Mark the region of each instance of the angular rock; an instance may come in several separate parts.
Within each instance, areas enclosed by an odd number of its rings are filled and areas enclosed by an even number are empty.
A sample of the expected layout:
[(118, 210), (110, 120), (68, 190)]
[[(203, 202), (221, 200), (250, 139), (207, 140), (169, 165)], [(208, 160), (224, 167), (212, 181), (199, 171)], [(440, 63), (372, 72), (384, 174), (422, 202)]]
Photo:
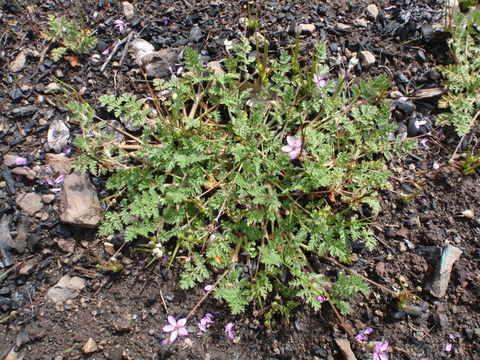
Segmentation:
[(339, 348), (345, 360), (357, 360), (351, 348), (350, 342), (347, 339), (335, 338), (335, 342)]
[(130, 46), (131, 49), (133, 53), (135, 59), (138, 65), (144, 65), (148, 62), (144, 60), (145, 56), (153, 53), (155, 49), (153, 45), (147, 41), (140, 38), (136, 38), (138, 39), (133, 40)]
[(96, 343), (93, 339), (94, 338), (89, 338), (82, 348), (83, 352), (87, 354), (95, 352), (99, 350), (98, 346)]
[(423, 89), (420, 89), (414, 92), (411, 97), (418, 100), (419, 99), (424, 99), (436, 97), (442, 95), (445, 91), (444, 89), (440, 88), (427, 88)]
[(5, 154), (3, 158), (3, 164), (6, 166), (10, 167), (17, 166), (16, 162), (19, 157), (18, 155), (10, 154)]
[(369, 20), (375, 21), (377, 18), (379, 14), (379, 12), (378, 8), (375, 4), (371, 4), (367, 6), (366, 11), (366, 15)]
[(60, 153), (63, 148), (67, 146), (70, 134), (70, 132), (68, 128), (63, 121), (59, 120), (54, 120), (51, 124), (48, 131), (47, 136), (47, 141), (49, 148), (54, 150), (55, 152)]
[(132, 4), (126, 1), (123, 1), (122, 3), (123, 7), (123, 11), (126, 18), (130, 20), (131, 19), (134, 17), (134, 8)]
[(440, 260), (437, 265), (433, 281), (432, 282), (429, 287), (432, 295), (438, 298), (445, 296), (448, 286), (453, 265), (460, 257), (462, 253), (460, 249), (452, 245), (448, 245), (443, 248)]
[(353, 23), (357, 26), (363, 28), (367, 28), (368, 26), (368, 22), (363, 19), (355, 19), (354, 21), (353, 19)]
[(65, 176), (60, 203), (60, 220), (64, 223), (86, 228), (93, 228), (97, 227), (102, 217), (103, 213), (101, 208), (96, 190), (90, 181), (87, 175), (76, 172)]
[(360, 52), (359, 56), (361, 64), (364, 67), (368, 67), (374, 64), (376, 60), (375, 57), (370, 51), (365, 50)]
[(63, 251), (67, 253), (73, 253), (75, 248), (75, 240), (71, 239), (59, 239), (57, 243), (58, 247)]
[(23, 176), (27, 177), (29, 180), (33, 180), (36, 178), (37, 174), (35, 171), (27, 167), (18, 167), (11, 170), (12, 174)]
[(7, 267), (12, 265), (12, 261), (9, 250), (13, 244), (9, 228), (10, 216), (5, 213), (0, 221), (0, 253), (3, 264)]
[(9, 70), (13, 72), (17, 72), (21, 71), (24, 67), (26, 62), (26, 54), (24, 50), (21, 50), (16, 56), (14, 60), (10, 65)]
[(27, 216), (23, 216), (22, 215), (21, 220), (18, 224), (17, 229), (17, 234), (14, 239), (13, 243), (13, 247), (17, 252), (22, 253), (24, 252), (27, 246), (28, 230), (29, 225), (29, 221)]
[(200, 28), (196, 23), (192, 28), (189, 33), (189, 40), (193, 42), (197, 42), (201, 40), (203, 38), (203, 34), (201, 29)]
[(26, 193), (22, 194), (19, 194), (16, 198), (16, 202), (19, 207), (20, 207), (22, 211), (31, 216), (32, 216), (43, 208), (43, 203), (42, 205), (41, 197), (35, 193)]
[(55, 93), (59, 91), (60, 91), (60, 86), (55, 82), (51, 82), (53, 83), (49, 83), (46, 87), (47, 92)]
[(314, 32), (316, 28), (314, 24), (299, 24), (297, 27), (297, 33), (299, 33), (301, 35), (312, 35)]
[(62, 154), (47, 153), (46, 155), (45, 153), (45, 158), (46, 164), (52, 167), (54, 171), (61, 175), (66, 175), (70, 174), (72, 168), (71, 165), (71, 159), (68, 158)]
[(52, 302), (56, 303), (63, 302), (69, 299), (73, 299), (77, 297), (81, 291), (85, 286), (86, 280), (80, 277), (70, 277), (69, 275), (65, 275), (58, 281), (59, 282), (47, 291), (47, 296)]
[(147, 55), (142, 58), (142, 61), (147, 64), (145, 68), (148, 77), (151, 77), (167, 79), (171, 77), (171, 71), (169, 68), (173, 67), (178, 60), (180, 52), (180, 48), (165, 48)]
[(352, 31), (352, 26), (351, 26), (347, 24), (341, 23), (337, 23), (336, 25), (335, 23), (334, 29), (340, 32), (344, 33), (348, 33)]
[(211, 61), (206, 64), (207, 69), (213, 70), (212, 71), (213, 73), (219, 75), (224, 75), (225, 73), (225, 71), (224, 71), (220, 61)]

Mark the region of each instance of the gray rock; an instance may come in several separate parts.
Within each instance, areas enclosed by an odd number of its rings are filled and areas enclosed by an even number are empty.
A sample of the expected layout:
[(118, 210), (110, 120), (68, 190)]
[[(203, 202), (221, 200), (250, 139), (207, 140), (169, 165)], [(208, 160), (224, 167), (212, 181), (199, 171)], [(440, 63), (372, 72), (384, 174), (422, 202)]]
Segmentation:
[(41, 197), (35, 193), (26, 193), (22, 194), (19, 194), (16, 198), (16, 202), (23, 212), (31, 216), (32, 216), (43, 208), (43, 203), (42, 205)]
[(2, 261), (5, 266), (9, 266), (13, 264), (10, 254), (9, 250), (13, 244), (9, 229), (10, 215), (4, 214), (0, 221), (0, 253)]
[(359, 56), (361, 64), (364, 67), (368, 67), (374, 64), (376, 60), (375, 57), (370, 51), (364, 50), (365, 51), (360, 51)]
[(63, 148), (67, 146), (70, 134), (70, 132), (68, 128), (63, 121), (59, 120), (54, 120), (51, 124), (48, 131), (47, 136), (47, 141), (49, 148), (53, 150), (58, 153), (62, 151)]
[(211, 61), (206, 65), (207, 69), (209, 69), (215, 74), (220, 75), (224, 75), (225, 73), (225, 71), (223, 69), (220, 61)]
[(335, 338), (335, 342), (339, 348), (345, 360), (356, 360), (356, 358), (352, 350), (351, 349), (350, 343), (347, 339)]
[(362, 19), (357, 19), (353, 20), (353, 23), (357, 26), (363, 28), (367, 28), (368, 26), (368, 24), (366, 20)]
[(297, 27), (297, 33), (298, 33), (302, 35), (312, 35), (316, 28), (314, 24), (299, 24)]
[(144, 61), (144, 57), (153, 53), (155, 49), (153, 45), (144, 39), (138, 38), (134, 40), (133, 40), (130, 46), (131, 51), (132, 49), (133, 55), (138, 65), (146, 65), (147, 61)]
[(149, 54), (141, 60), (147, 65), (145, 67), (148, 77), (167, 79), (171, 78), (171, 70), (168, 68), (172, 68), (178, 60), (180, 52), (180, 48), (166, 48)]
[(433, 281), (432, 282), (429, 287), (432, 295), (438, 298), (445, 296), (448, 286), (453, 265), (460, 257), (462, 253), (460, 249), (452, 245), (448, 245), (443, 248), (440, 260), (437, 265)]
[(47, 296), (52, 302), (56, 303), (63, 302), (69, 299), (73, 299), (77, 297), (81, 291), (85, 286), (86, 280), (80, 277), (70, 277), (69, 275), (65, 275), (58, 281), (59, 282), (47, 291)]
[(131, 19), (134, 17), (134, 6), (130, 3), (126, 1), (123, 1), (122, 3), (123, 7), (123, 11), (126, 18), (130, 20)]
[(23, 70), (24, 67), (26, 62), (26, 54), (24, 50), (21, 50), (17, 55), (14, 60), (10, 65), (9, 70), (13, 72), (18, 72), (22, 70)]
[(379, 14), (379, 11), (376, 5), (375, 4), (371, 4), (367, 6), (366, 11), (366, 15), (369, 20), (375, 21), (377, 18)]
[(87, 175), (75, 172), (65, 177), (62, 190), (60, 204), (60, 218), (61, 222), (85, 228), (93, 228), (97, 227), (102, 217), (103, 213), (101, 208), (96, 190), (90, 181)]
[(345, 33), (351, 32), (352, 28), (353, 27), (347, 24), (341, 23), (337, 23), (334, 27), (335, 30)]
[(203, 38), (203, 34), (200, 28), (197, 24), (195, 24), (190, 31), (189, 36), (189, 40), (193, 42), (197, 42), (201, 40)]

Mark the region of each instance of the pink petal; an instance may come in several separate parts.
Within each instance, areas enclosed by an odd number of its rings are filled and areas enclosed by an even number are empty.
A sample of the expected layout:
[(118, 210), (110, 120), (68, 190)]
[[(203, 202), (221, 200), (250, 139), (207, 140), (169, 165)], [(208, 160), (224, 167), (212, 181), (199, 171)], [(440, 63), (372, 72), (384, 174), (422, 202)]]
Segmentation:
[(303, 143), (302, 139), (301, 138), (297, 140), (295, 140), (295, 142), (294, 146), (297, 147), (301, 147)]
[(163, 327), (163, 331), (166, 332), (171, 332), (175, 330), (175, 327), (171, 325), (167, 325)]
[(206, 326), (205, 324), (199, 323), (197, 325), (200, 330), (204, 332), (205, 332), (207, 331)]
[(288, 152), (287, 153), (293, 150), (293, 147), (289, 145), (286, 145), (282, 147), (282, 151), (284, 152)]
[(170, 343), (173, 343), (176, 339), (178, 335), (178, 332), (177, 331), (173, 331), (170, 336)]
[(295, 159), (300, 155), (301, 151), (301, 149), (297, 149), (292, 151), (289, 153), (289, 155), (291, 159)]
[(295, 142), (295, 140), (293, 136), (287, 136), (286, 139), (288, 144), (292, 146), (294, 146)]
[(209, 284), (210, 285), (206, 285), (204, 288), (204, 291), (208, 292), (209, 291), (213, 288), (213, 286)]
[(453, 349), (453, 345), (451, 343), (447, 343), (445, 346), (444, 351), (449, 352), (451, 352)]
[(179, 335), (183, 336), (187, 336), (188, 334), (188, 330), (186, 328), (182, 328), (178, 330)]
[(170, 324), (175, 327), (177, 324), (177, 322), (173, 316), (168, 316), (167, 319)]
[(185, 326), (187, 322), (187, 318), (183, 318), (179, 320), (178, 319), (177, 325), (181, 327), (184, 327)]
[(378, 348), (379, 351), (382, 352), (386, 351), (389, 346), (389, 343), (387, 342), (383, 343), (380, 343), (379, 347)]

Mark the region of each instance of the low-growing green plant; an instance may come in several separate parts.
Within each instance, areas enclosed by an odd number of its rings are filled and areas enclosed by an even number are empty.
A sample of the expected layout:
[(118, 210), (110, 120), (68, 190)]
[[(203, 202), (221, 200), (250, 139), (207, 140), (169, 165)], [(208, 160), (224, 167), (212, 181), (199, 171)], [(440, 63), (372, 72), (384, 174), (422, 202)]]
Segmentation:
[(88, 52), (93, 49), (97, 42), (97, 40), (88, 29), (82, 28), (78, 22), (74, 21), (70, 21), (64, 16), (58, 17), (54, 15), (48, 15), (48, 21), (49, 31), (44, 32), (44, 36), (48, 38), (49, 40), (60, 44), (60, 46), (52, 50), (52, 57), (54, 61), (58, 61), (69, 52), (76, 53)]
[(69, 105), (75, 117), (80, 119), (84, 133), (74, 141), (82, 153), (75, 164), (77, 168), (97, 174), (111, 172), (106, 185), (116, 199), (119, 208), (107, 212), (100, 228), (101, 236), (124, 232), (126, 242), (138, 238), (149, 240), (152, 254), (182, 255), (184, 271), (181, 275), (180, 286), (186, 289), (223, 274), (214, 291), (214, 297), (227, 301), (233, 313), (240, 313), (252, 302), (265, 309), (268, 322), (275, 313), (287, 315), (301, 299), (317, 310), (325, 300), (348, 313), (348, 301), (358, 292), (368, 292), (368, 285), (357, 275), (332, 272), (312, 265), (321, 263), (324, 256), (333, 257), (346, 264), (351, 260), (351, 243), (362, 243), (370, 250), (376, 245), (373, 233), (366, 227), (367, 221), (357, 218), (353, 212), (363, 202), (378, 211), (378, 190), (390, 188), (384, 157), (415, 145), (413, 141), (389, 141), (389, 135), (397, 126), (390, 122), (390, 105), (385, 99), (389, 85), (385, 76), (361, 82), (347, 89), (342, 79), (327, 78), (328, 68), (324, 65), (325, 47), (319, 43), (310, 68), (300, 72), (286, 51), (282, 51), (277, 60), (269, 60), (269, 70), (261, 80), (248, 40), (242, 39), (232, 56), (224, 61), (225, 72), (211, 71), (200, 62), (198, 54), (189, 48), (185, 50), (185, 72), (169, 81), (155, 80), (156, 92), (152, 94), (156, 109), (152, 112), (144, 101), (131, 94), (101, 96), (100, 101), (112, 115), (141, 128), (136, 135), (128, 134), (128, 142), (121, 144), (105, 131), (110, 121), (98, 118), (90, 105), (83, 102), (73, 102)]
[(447, 94), (443, 96), (439, 103), (440, 108), (447, 108), (451, 111), (440, 114), (437, 121), (438, 125), (452, 125), (459, 136), (463, 136), (470, 132), (471, 128), (480, 115), (480, 34), (478, 30), (478, 25), (480, 22), (480, 10), (465, 15), (461, 13), (456, 13), (454, 25), (451, 30), (452, 34), (451, 50), (453, 55), (454, 63), (449, 65), (438, 67), (445, 78), (445, 87), (449, 90)]

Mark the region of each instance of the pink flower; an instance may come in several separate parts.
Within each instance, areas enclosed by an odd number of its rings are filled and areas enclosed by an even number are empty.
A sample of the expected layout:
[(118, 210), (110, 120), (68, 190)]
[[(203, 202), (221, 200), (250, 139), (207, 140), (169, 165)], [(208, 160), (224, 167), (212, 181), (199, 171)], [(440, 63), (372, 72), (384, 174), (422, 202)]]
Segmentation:
[(234, 323), (230, 322), (226, 324), (225, 331), (230, 339), (233, 340), (235, 336), (235, 335), (232, 329), (234, 327)]
[(447, 343), (444, 348), (444, 351), (447, 352), (451, 352), (453, 349), (453, 345), (451, 343)]
[(376, 342), (375, 349), (374, 347), (374, 352), (372, 360), (388, 360), (388, 356), (385, 353), (389, 346), (389, 343), (387, 342), (383, 343), (381, 342)]
[(325, 87), (327, 84), (326, 78), (320, 75), (316, 74), (314, 74), (313, 77), (313, 82), (319, 87)]
[(434, 170), (438, 170), (440, 167), (440, 166), (435, 160), (432, 165), (432, 169)]
[(171, 333), (170, 336), (170, 343), (173, 343), (179, 335), (182, 336), (186, 336), (188, 335), (188, 331), (185, 327), (187, 320), (186, 318), (183, 318), (177, 321), (175, 319), (173, 316), (168, 316), (167, 319), (170, 325), (167, 325), (163, 327), (163, 331)]
[(426, 137), (422, 138), (419, 141), (420, 145), (424, 146), (422, 147), (427, 147), (427, 143), (429, 139)]
[(208, 324), (213, 323), (213, 314), (209, 313), (207, 313), (200, 321), (197, 325), (201, 331), (206, 332)]
[(209, 284), (205, 286), (203, 290), (206, 292), (210, 291), (213, 287), (211, 284)]
[(323, 296), (319, 296), (315, 299), (320, 303), (322, 303), (326, 301), (326, 300)]
[(117, 20), (114, 20), (115, 27), (119, 32), (123, 33), (125, 31), (126, 27), (126, 25), (124, 21), (120, 19), (115, 19)]
[(361, 331), (360, 332), (359, 334), (354, 337), (359, 341), (362, 342), (367, 340), (367, 335), (368, 335), (374, 332), (373, 328), (370, 328), (370, 327), (366, 329)]
[(286, 138), (288, 145), (286, 145), (282, 147), (282, 151), (288, 153), (291, 159), (295, 159), (301, 154), (302, 150), (302, 146), (303, 142), (302, 139), (296, 139), (292, 136), (287, 136)]
[(14, 164), (17, 166), (23, 166), (27, 164), (28, 160), (26, 158), (22, 157), (19, 157), (15, 160)]

